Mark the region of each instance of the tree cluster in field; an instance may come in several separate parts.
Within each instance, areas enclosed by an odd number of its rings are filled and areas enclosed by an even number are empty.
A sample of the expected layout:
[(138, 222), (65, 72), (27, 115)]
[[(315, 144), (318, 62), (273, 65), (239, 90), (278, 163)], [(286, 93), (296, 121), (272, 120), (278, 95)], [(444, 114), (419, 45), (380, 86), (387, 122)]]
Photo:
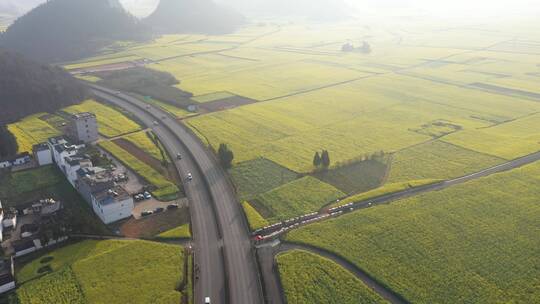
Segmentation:
[(314, 167), (318, 169), (328, 169), (331, 163), (329, 152), (326, 150), (322, 150), (321, 154), (317, 151), (314, 156), (313, 163)]
[(228, 169), (232, 167), (232, 162), (234, 159), (234, 154), (229, 148), (227, 144), (222, 143), (219, 147), (218, 152), (218, 157), (220, 161), (220, 162), (225, 169)]
[(102, 80), (97, 83), (103, 85), (119, 90), (130, 91), (145, 96), (149, 96), (163, 102), (186, 109), (191, 105), (196, 104), (190, 99), (194, 94), (179, 89), (173, 86), (181, 84), (173, 75), (167, 72), (158, 71), (142, 67), (138, 67), (133, 69), (108, 72), (95, 73)]
[(18, 19), (0, 37), (0, 46), (16, 51), (30, 58), (43, 62), (60, 62), (69, 61), (92, 55), (104, 47), (115, 41), (124, 40), (142, 41), (152, 38), (151, 30), (134, 17), (125, 11), (116, 0), (53, 0), (44, 3)]
[(386, 162), (387, 154), (382, 150), (381, 150), (371, 154), (367, 153), (351, 159), (346, 161), (337, 162), (335, 165), (336, 168), (341, 167), (345, 167), (352, 164), (365, 161), (377, 161), (381, 163), (385, 163)]
[(368, 42), (364, 41), (362, 41), (361, 46), (357, 47), (356, 47), (351, 43), (350, 42), (343, 45), (342, 48), (342, 52), (358, 52), (366, 54), (368, 54), (372, 52), (371, 46)]
[(6, 126), (0, 125), (0, 158), (2, 158), (14, 155), (17, 153), (18, 147), (15, 136), (10, 132), (9, 131)]
[(0, 125), (11, 123), (31, 114), (42, 112), (53, 112), (59, 109), (79, 102), (87, 98), (88, 94), (86, 88), (70, 75), (60, 68), (52, 66), (39, 64), (24, 58), (20, 55), (0, 49)]

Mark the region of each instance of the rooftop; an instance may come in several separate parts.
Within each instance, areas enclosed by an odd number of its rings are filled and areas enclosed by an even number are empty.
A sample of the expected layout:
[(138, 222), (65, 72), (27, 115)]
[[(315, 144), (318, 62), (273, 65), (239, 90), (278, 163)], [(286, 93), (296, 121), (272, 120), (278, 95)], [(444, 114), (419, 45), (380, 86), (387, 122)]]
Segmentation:
[(74, 119), (83, 119), (90, 118), (94, 118), (97, 116), (93, 113), (87, 112), (84, 112), (80, 113), (73, 114), (70, 116)]
[(49, 150), (49, 146), (45, 143), (39, 143), (41, 144), (37, 144), (33, 146), (33, 151), (36, 152)]
[(103, 206), (106, 205), (117, 203), (118, 201), (127, 199), (131, 197), (129, 194), (123, 187), (119, 186), (115, 186), (111, 189), (110, 189), (95, 193), (94, 196), (98, 203)]

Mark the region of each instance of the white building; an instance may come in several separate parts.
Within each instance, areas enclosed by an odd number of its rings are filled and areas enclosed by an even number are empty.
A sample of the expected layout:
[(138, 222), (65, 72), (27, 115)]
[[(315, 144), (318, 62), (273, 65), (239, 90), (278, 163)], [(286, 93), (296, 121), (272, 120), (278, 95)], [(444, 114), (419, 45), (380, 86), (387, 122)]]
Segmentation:
[(69, 156), (64, 158), (63, 163), (64, 163), (63, 167), (63, 171), (66, 177), (70, 183), (73, 187), (77, 188), (76, 183), (78, 179), (77, 171), (80, 169), (89, 168), (94, 167), (91, 161), (83, 157), (77, 156)]
[(90, 143), (98, 140), (99, 136), (96, 115), (88, 112), (83, 112), (85, 113), (80, 113), (71, 115), (68, 128), (68, 133), (70, 138), (75, 141), (78, 142)]
[(9, 291), (14, 289), (16, 287), (15, 283), (14, 272), (14, 265), (13, 258), (10, 259), (0, 260), (0, 294), (5, 293)]
[(15, 156), (6, 158), (0, 160), (0, 168), (4, 169), (6, 168), (10, 168), (14, 166), (17, 166), (26, 164), (30, 162), (31, 160), (30, 154), (28, 152), (24, 152), (26, 153), (19, 154)]
[(93, 195), (92, 206), (94, 211), (105, 224), (109, 224), (126, 218), (131, 217), (131, 213), (134, 207), (133, 199), (122, 187), (115, 187), (115, 188), (96, 193)]
[(34, 157), (37, 162), (39, 166), (43, 166), (52, 164), (53, 163), (53, 159), (51, 150), (49, 146), (45, 143), (41, 143), (41, 144), (34, 145), (33, 150)]
[(0, 169), (10, 168), (11, 166), (11, 162), (7, 160), (0, 160)]

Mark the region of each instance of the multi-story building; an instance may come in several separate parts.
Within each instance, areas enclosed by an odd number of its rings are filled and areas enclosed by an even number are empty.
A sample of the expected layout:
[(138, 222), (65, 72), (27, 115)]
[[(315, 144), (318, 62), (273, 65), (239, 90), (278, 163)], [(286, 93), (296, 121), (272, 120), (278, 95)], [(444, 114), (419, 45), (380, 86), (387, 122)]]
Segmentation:
[(99, 167), (94, 167), (90, 159), (85, 156), (82, 151), (85, 145), (74, 145), (64, 138), (56, 138), (48, 139), (48, 144), (52, 153), (53, 160), (69, 181), (92, 207), (94, 211), (103, 222), (107, 224), (129, 217), (134, 207), (133, 199), (126, 190), (116, 184), (111, 173), (106, 169)]
[(98, 128), (96, 116), (94, 113), (85, 112), (71, 115), (68, 126), (68, 135), (73, 141), (78, 142), (89, 143), (97, 141), (99, 136), (98, 133)]
[(43, 166), (52, 164), (53, 162), (51, 149), (47, 143), (41, 143), (33, 146), (33, 150), (34, 158), (39, 166)]

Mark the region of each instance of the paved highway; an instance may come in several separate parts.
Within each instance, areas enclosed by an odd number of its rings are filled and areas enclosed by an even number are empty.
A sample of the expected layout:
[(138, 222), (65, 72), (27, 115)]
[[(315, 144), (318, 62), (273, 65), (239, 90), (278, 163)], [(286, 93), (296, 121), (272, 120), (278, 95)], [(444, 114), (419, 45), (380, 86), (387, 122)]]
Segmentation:
[[(172, 157), (179, 153), (183, 155), (183, 160), (176, 160), (176, 165), (185, 185), (186, 193), (190, 202), (194, 247), (195, 263), (200, 271), (196, 275), (200, 278), (195, 281), (195, 303), (204, 303), (204, 297), (208, 296), (212, 297), (212, 303), (251, 304), (263, 303), (260, 280), (246, 221), (240, 206), (237, 202), (233, 188), (225, 173), (212, 154), (187, 128), (163, 111), (155, 108), (145, 109), (145, 103), (131, 96), (93, 85), (93, 92), (97, 97), (121, 107), (133, 114), (145, 124), (151, 127)], [(185, 178), (188, 172), (193, 173), (193, 181), (186, 181)], [(158, 121), (160, 125), (154, 125), (153, 121)]]

